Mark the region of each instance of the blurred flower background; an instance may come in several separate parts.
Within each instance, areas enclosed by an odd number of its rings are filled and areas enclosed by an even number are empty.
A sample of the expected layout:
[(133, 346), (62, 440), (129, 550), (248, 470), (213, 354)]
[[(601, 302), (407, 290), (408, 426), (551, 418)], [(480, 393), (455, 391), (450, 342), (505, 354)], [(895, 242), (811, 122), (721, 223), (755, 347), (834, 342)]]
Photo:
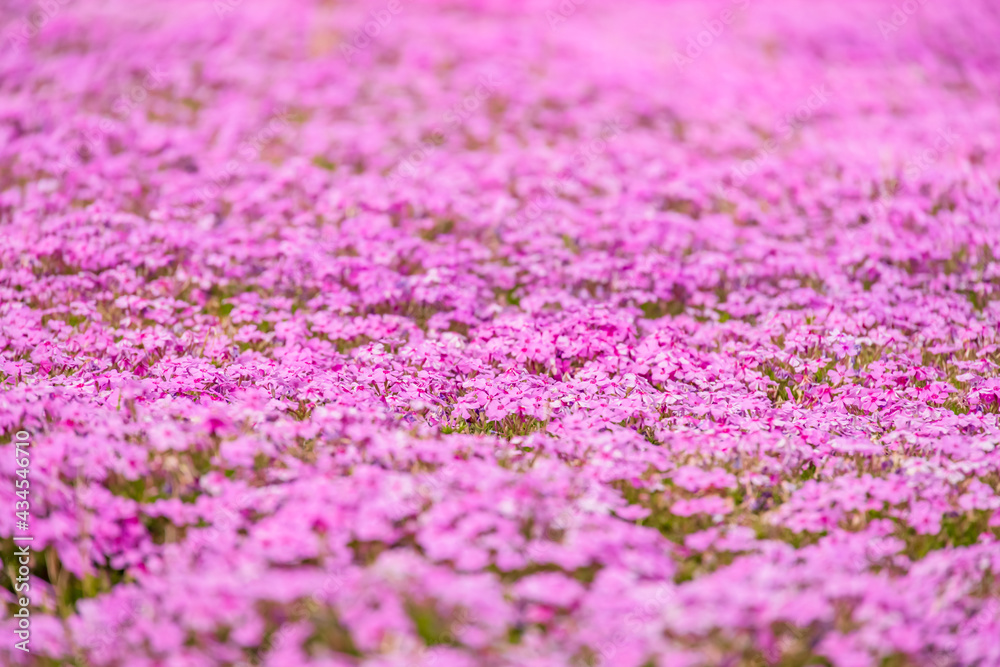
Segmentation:
[[(1000, 263), (1000, 5), (990, 0), (602, 0), (144, 0), (0, 0), (0, 638), (0, 664), (54, 667), (349, 667), (1000, 666)], [(31, 532), (30, 591), (17, 590), (19, 535)]]

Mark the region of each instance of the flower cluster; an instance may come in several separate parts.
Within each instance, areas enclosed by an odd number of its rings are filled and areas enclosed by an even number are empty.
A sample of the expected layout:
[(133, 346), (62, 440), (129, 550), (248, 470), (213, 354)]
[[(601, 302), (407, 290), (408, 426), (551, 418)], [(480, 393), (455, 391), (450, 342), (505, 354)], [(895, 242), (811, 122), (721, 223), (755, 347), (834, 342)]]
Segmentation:
[[(15, 595), (10, 577), (16, 517), (0, 512), (0, 664), (36, 666), (494, 667), (781, 665), (1000, 666), (1000, 102), (1000, 16), (991, 0), (904, 4), (867, 0), (561, 2), (550, 0), (269, 1), (72, 1), (30, 6), (15, 17), (16, 47), (0, 51), (0, 444), (0, 474), (13, 477), (15, 433), (31, 432), (31, 591)], [(31, 654), (13, 648), (17, 596), (30, 598)], [(359, 45), (357, 35), (389, 12), (383, 33)], [(0, 501), (14, 508), (14, 484), (3, 483)], [(702, 49), (676, 68), (693, 35)]]

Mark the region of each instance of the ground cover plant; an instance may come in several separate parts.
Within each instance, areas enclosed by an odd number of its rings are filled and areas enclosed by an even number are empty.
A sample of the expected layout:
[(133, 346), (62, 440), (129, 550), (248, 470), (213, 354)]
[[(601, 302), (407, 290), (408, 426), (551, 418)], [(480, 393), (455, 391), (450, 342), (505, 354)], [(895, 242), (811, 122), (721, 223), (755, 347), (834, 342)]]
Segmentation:
[(989, 0), (652, 1), (508, 0), (201, 0), (1, 2), (0, 97), (0, 664), (96, 667), (840, 666), (1000, 666), (1000, 7)]

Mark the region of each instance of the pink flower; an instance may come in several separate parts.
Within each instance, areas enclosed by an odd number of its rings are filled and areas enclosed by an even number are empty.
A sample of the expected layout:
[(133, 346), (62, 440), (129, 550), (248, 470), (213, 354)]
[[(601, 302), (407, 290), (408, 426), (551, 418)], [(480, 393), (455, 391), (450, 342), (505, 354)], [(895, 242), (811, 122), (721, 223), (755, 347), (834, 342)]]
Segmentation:
[(542, 573), (529, 576), (518, 581), (512, 589), (513, 594), (520, 598), (559, 608), (568, 608), (573, 606), (586, 591), (580, 583), (559, 573)]

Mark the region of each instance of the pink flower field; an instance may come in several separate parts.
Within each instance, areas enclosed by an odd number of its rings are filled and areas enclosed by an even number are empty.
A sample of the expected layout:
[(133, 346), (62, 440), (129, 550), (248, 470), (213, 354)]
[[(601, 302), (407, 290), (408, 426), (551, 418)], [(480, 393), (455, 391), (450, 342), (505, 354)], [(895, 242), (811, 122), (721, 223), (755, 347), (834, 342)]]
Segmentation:
[(0, 0), (0, 665), (43, 667), (997, 667), (1000, 663), (1000, 7), (996, 0), (172, 0)]

